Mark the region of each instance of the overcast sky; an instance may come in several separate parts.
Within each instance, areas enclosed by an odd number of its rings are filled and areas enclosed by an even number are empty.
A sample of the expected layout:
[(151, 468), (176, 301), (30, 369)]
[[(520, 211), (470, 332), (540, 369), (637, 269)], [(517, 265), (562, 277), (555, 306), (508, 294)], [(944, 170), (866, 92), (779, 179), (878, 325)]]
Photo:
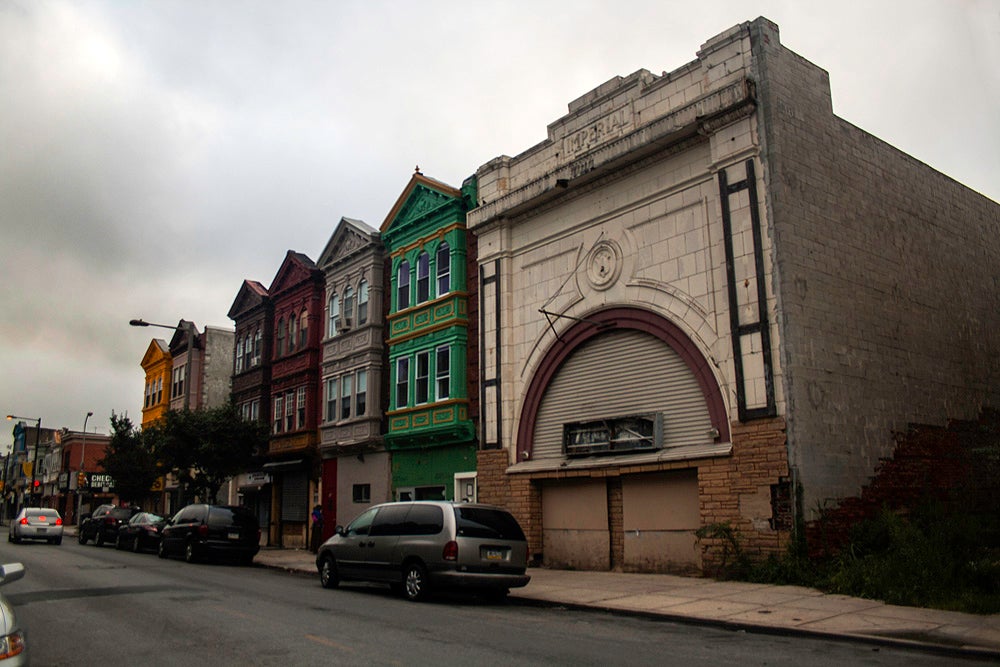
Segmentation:
[[(644, 68), (658, 74), (685, 65), (708, 38), (762, 14), (779, 25), (783, 44), (830, 73), (835, 113), (996, 201), (1000, 197), (1000, 3), (995, 0), (881, 1), (586, 1), (420, 2), (356, 1), (90, 1), (0, 0), (0, 411), (43, 420), (44, 427), (80, 429), (89, 410), (89, 429), (107, 433), (112, 410), (140, 423), (144, 378), (140, 362), (152, 337), (170, 338), (171, 331), (128, 327), (131, 317), (173, 325), (182, 317), (204, 325), (232, 327), (227, 313), (245, 277), (269, 286), (288, 248), (317, 259), (341, 215), (380, 225), (415, 169), (455, 186), (493, 156), (518, 154), (545, 138), (546, 126), (566, 113), (568, 103), (611, 78)], [(11, 440), (0, 436), (0, 453)]]

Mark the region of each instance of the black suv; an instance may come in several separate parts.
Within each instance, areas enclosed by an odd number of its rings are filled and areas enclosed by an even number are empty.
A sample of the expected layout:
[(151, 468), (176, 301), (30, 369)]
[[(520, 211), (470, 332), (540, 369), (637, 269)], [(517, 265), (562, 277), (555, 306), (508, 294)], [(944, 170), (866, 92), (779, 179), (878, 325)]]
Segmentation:
[(120, 526), (129, 522), (133, 515), (141, 511), (138, 507), (121, 507), (111, 504), (105, 504), (97, 507), (92, 514), (84, 516), (78, 532), (78, 543), (83, 544), (92, 539), (98, 547), (106, 543), (115, 544)]
[(199, 504), (192, 504), (181, 509), (162, 528), (158, 554), (162, 559), (179, 553), (189, 563), (213, 556), (227, 556), (235, 559), (242, 564), (249, 565), (259, 550), (261, 531), (255, 515), (246, 507)]

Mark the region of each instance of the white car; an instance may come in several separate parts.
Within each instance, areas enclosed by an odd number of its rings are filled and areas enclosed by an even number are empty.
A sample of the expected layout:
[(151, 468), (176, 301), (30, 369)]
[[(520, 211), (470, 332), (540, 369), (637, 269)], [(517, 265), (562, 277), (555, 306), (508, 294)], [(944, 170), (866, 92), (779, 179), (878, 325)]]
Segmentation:
[(50, 508), (23, 508), (10, 524), (8, 540), (16, 544), (26, 539), (37, 540), (44, 540), (52, 544), (61, 544), (63, 533), (63, 521), (58, 511)]
[[(12, 607), (4, 597), (0, 594), (0, 666), (5, 667), (13, 667), (29, 664), (27, 646), (23, 629), (19, 626)], [(8, 563), (0, 567), (0, 586), (21, 579), (25, 573), (25, 566), (20, 563)]]

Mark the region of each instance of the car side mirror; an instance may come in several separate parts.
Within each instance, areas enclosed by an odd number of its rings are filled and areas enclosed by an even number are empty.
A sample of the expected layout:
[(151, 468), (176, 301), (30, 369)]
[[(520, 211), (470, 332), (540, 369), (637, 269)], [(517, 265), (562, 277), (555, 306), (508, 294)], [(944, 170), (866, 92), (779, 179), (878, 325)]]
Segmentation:
[(335, 529), (335, 534), (339, 536), (344, 536), (345, 532), (345, 528), (341, 525), (337, 525)]

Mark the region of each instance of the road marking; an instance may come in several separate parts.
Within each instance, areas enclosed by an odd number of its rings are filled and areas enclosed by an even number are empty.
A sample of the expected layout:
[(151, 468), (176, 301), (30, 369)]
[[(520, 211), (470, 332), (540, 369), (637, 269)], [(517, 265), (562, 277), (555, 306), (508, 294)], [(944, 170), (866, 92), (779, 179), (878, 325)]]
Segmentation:
[(351, 647), (326, 638), (314, 635), (306, 634), (305, 638), (316, 643), (341, 650), (350, 653), (355, 653), (355, 650)]

